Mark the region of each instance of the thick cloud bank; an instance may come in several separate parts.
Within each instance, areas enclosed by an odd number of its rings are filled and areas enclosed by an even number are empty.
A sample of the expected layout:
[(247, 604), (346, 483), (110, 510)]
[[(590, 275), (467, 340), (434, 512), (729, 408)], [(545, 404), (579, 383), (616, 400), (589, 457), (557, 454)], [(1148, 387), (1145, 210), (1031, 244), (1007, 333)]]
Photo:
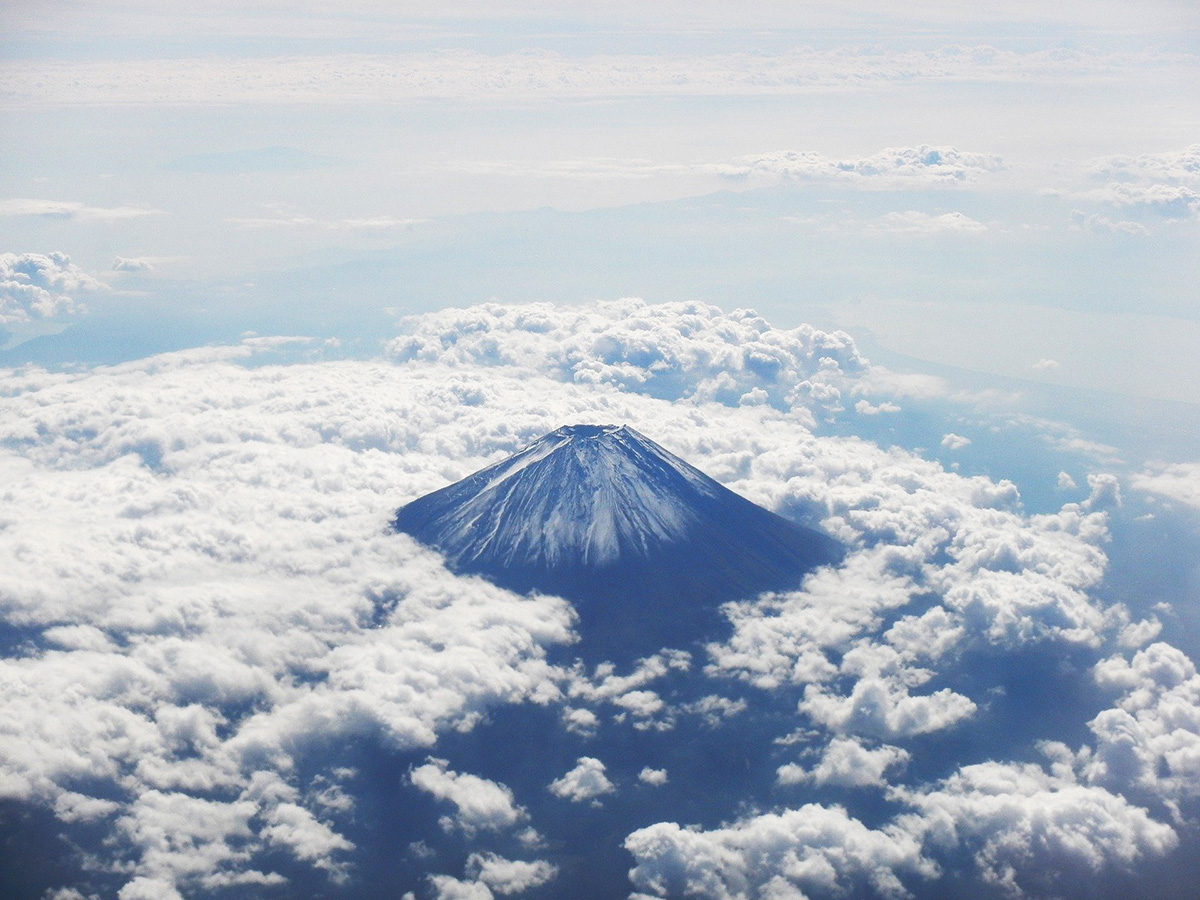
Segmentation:
[[(645, 759), (623, 775), (600, 742), (546, 770), (536, 790), (523, 792), (442, 752), (443, 745), (506, 708), (545, 708), (558, 729), (584, 743), (613, 732), (670, 746), (678, 729), (735, 729), (765, 700), (789, 709), (765, 744), (778, 748), (763, 789), (706, 829), (672, 821), (671, 808), (626, 829), (634, 890), (657, 896), (822, 898), (856, 890), (891, 897), (963, 872), (1008, 892), (1053, 892), (1172, 853), (1196, 795), (1197, 677), (1192, 662), (1139, 626), (1125, 609), (1096, 601), (1115, 480), (1093, 475), (1089, 499), (1030, 517), (1013, 483), (959, 475), (908, 451), (813, 430), (831, 416), (852, 417), (855, 396), (891, 401), (846, 334), (776, 329), (751, 312), (625, 300), (586, 308), (485, 306), (407, 319), (384, 361), (271, 364), (282, 338), (174, 354), (76, 373), (6, 372), (0, 394), (0, 595), (6, 654), (0, 665), (0, 797), (41, 808), (81, 836), (80, 866), (112, 876), (121, 899), (210, 896), (237, 885), (286, 894), (284, 863), (313, 871), (352, 894), (360, 846), (347, 836), (358, 805), (354, 776), (329, 748), (369, 744), (416, 755), (389, 787), (435, 809), (428, 840), (456, 840), (470, 852), (452, 869), (435, 859), (414, 891), (424, 897), (487, 897), (556, 889), (555, 838), (538, 809), (605, 816), (639, 791), (657, 799), (680, 787), (680, 768)], [(706, 647), (665, 649), (627, 672), (570, 665), (574, 611), (558, 597), (520, 596), (447, 572), (436, 555), (386, 527), (397, 506), (498, 459), (555, 427), (576, 422), (627, 423), (755, 501), (824, 528), (849, 548), (842, 565), (817, 571), (794, 589), (728, 606), (729, 634)], [(1088, 657), (1103, 712), (1081, 719), (1088, 742), (1044, 744), (1045, 763), (993, 760), (928, 773), (931, 742), (987, 721), (997, 697), (985, 680), (958, 677), (977, 661), (1039, 651)], [(701, 688), (682, 700), (669, 687), (687, 678)], [(876, 803), (873, 818), (856, 814), (856, 797)], [(424, 859), (425, 843), (414, 840), (407, 857)]]

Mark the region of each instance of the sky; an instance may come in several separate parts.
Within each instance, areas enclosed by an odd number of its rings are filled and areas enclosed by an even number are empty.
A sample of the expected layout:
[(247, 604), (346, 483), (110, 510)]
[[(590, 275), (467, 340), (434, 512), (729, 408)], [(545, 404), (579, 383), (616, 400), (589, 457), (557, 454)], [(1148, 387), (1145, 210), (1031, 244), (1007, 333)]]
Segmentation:
[[(15, 896), (52, 900), (278, 896), (459, 898), (525, 897), (1182, 897), (1199, 858), (1200, 639), (1200, 12), (1192, 2), (989, 3), (519, 3), (515, 4), (0, 2), (0, 838), (0, 873)], [(626, 423), (748, 498), (843, 541), (848, 556), (790, 591), (733, 604), (709, 645), (667, 648), (627, 670), (578, 664), (579, 621), (560, 597), (518, 595), (449, 572), (434, 554), (385, 527), (397, 508), (573, 422)]]

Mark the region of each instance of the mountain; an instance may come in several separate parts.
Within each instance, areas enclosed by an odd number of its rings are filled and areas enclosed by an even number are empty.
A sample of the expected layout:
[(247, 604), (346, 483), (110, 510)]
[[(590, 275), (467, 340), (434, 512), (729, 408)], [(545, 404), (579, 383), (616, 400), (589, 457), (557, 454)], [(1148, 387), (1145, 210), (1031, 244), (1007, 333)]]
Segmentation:
[(478, 575), (511, 590), (553, 593), (571, 600), (580, 614), (584, 655), (618, 659), (721, 636), (720, 604), (766, 591), (796, 587), (806, 572), (840, 558), (840, 547), (831, 538), (778, 516), (733, 492), (627, 426), (574, 425), (547, 434), (514, 455), (398, 509), (393, 527), (442, 553), (453, 571)]

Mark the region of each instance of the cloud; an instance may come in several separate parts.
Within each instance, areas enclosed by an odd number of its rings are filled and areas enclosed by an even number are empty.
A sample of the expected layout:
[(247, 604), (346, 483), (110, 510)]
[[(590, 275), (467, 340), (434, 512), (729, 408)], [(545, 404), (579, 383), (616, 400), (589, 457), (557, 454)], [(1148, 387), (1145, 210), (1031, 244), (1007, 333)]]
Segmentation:
[(1181, 462), (1152, 464), (1142, 471), (1131, 476), (1130, 484), (1133, 488), (1195, 508), (1200, 508), (1200, 463)]
[(1149, 235), (1149, 229), (1141, 223), (1125, 220), (1114, 220), (1098, 214), (1088, 214), (1078, 210), (1073, 210), (1071, 214), (1071, 230), (1095, 233), (1112, 233), (1136, 235)]
[(152, 270), (155, 266), (155, 259), (147, 257), (137, 257), (129, 258), (117, 256), (114, 260), (111, 267), (113, 271), (122, 272), (139, 272)]
[(941, 446), (949, 450), (959, 450), (971, 445), (972, 441), (966, 437), (952, 433), (946, 433), (940, 441)]
[(554, 879), (558, 873), (557, 867), (543, 860), (527, 861), (511, 860), (490, 852), (482, 853), (472, 853), (468, 856), (464, 880), (445, 875), (432, 875), (429, 879), (436, 893), (437, 900), (492, 900), (497, 895), (505, 896), (522, 893), (539, 887)]
[[(612, 663), (600, 663), (589, 678), (580, 664), (575, 667), (565, 691), (573, 701), (582, 701), (596, 705), (607, 702), (622, 711), (618, 716), (632, 715), (635, 728), (666, 730), (673, 726), (676, 710), (669, 707), (655, 691), (647, 689), (649, 685), (674, 672), (687, 672), (691, 666), (691, 654), (678, 650), (665, 650), (638, 661), (627, 675), (619, 675)], [(563, 713), (568, 729), (585, 734), (593, 732), (598, 721), (593, 712), (574, 709)], [(712, 712), (702, 706), (686, 710), (703, 714)]]
[(431, 758), (427, 763), (412, 770), (409, 777), (413, 785), (441, 799), (450, 801), (458, 809), (452, 824), (470, 835), (479, 830), (496, 831), (510, 829), (527, 821), (528, 813), (515, 803), (512, 792), (508, 787), (471, 774), (461, 774), (449, 770), (447, 761)]
[(482, 882), (472, 881), (463, 881), (451, 876), (441, 875), (432, 875), (429, 880), (435, 891), (435, 900), (493, 900), (494, 895), (488, 886)]
[(971, 851), (985, 881), (994, 885), (1010, 897), (1045, 896), (1095, 881), (1096, 877), (1113, 868), (1125, 868), (1142, 859), (1164, 855), (1177, 846), (1177, 837), (1172, 827), (1153, 820), (1146, 811), (1103, 788), (1078, 784), (1069, 775), (1048, 773), (1038, 765), (988, 762), (963, 768), (937, 786), (923, 790), (894, 789), (891, 796), (914, 806), (918, 812), (901, 816), (896, 822), (933, 850), (946, 851), (964, 847)]
[(546, 303), (511, 306), (485, 304), (467, 309), (450, 309), (401, 321), (402, 336), (387, 344), (388, 353), (399, 362), (435, 362), (452, 366), (518, 367), (579, 384), (606, 385), (669, 400), (714, 400), (731, 406), (756, 389), (765, 393), (768, 403), (776, 408), (834, 407), (839, 403), (845, 378), (861, 374), (867, 365), (847, 333), (824, 332), (806, 325), (790, 330), (775, 329), (750, 310), (727, 313), (700, 303), (651, 305), (635, 298), (597, 303), (587, 308), (558, 309)]
[(23, 254), (0, 253), (0, 325), (50, 319), (77, 314), (85, 309), (72, 295), (104, 289), (103, 284), (80, 269), (63, 253), (52, 252), (48, 254), (27, 253)]
[(883, 414), (902, 412), (902, 408), (897, 404), (886, 401), (876, 405), (871, 404), (867, 399), (861, 399), (856, 402), (854, 407), (855, 411), (861, 415), (873, 416)]
[[(765, 690), (789, 683), (806, 686), (805, 710), (830, 727), (883, 737), (944, 727), (971, 714), (972, 702), (946, 689), (924, 697), (911, 691), (927, 679), (926, 665), (980, 642), (1011, 648), (1038, 641), (1063, 641), (1097, 647), (1110, 627), (1109, 615), (1088, 593), (1102, 578), (1106, 559), (1100, 547), (1106, 536), (1104, 506), (1116, 500), (1109, 480), (1095, 482), (1093, 496), (1083, 504), (1067, 504), (1056, 514), (1024, 518), (1013, 505), (1017, 499), (1014, 486), (952, 475), (937, 464), (908, 459), (896, 469), (883, 450), (854, 443), (808, 445), (800, 458), (780, 447), (755, 458), (754, 475), (788, 487), (766, 495), (767, 505), (824, 509), (826, 528), (857, 549), (839, 568), (821, 570), (809, 576), (799, 589), (729, 606), (733, 632), (726, 642), (710, 647), (710, 670), (730, 672)], [(941, 601), (920, 615), (902, 615), (885, 631), (886, 618), (931, 591)], [(846, 693), (825, 687), (846, 674), (863, 682)], [(794, 477), (804, 471), (823, 474), (812, 480)], [(822, 461), (823, 447), (834, 455)]]
[(557, 876), (557, 867), (543, 860), (527, 861), (510, 860), (493, 853), (470, 854), (467, 863), (467, 870), (475, 880), (487, 885), (493, 892), (504, 895), (516, 894), (527, 891), (547, 883)]
[(655, 769), (648, 766), (642, 769), (639, 774), (639, 780), (645, 783), (656, 787), (667, 783), (668, 779), (668, 773), (666, 769)]
[(1117, 179), (1177, 183), (1200, 183), (1200, 142), (1183, 149), (1136, 156), (1120, 155), (1098, 158), (1090, 161), (1087, 166), (1089, 172), (1110, 179)]
[[(796, 180), (833, 180), (854, 185), (911, 186), (915, 183), (934, 185), (950, 185), (973, 181), (983, 174), (1003, 168), (998, 156), (943, 146), (921, 145), (909, 148), (887, 148), (869, 157), (845, 159), (831, 158), (812, 151), (783, 151), (741, 158), (715, 171), (729, 177), (748, 177), (754, 175), (767, 175)], [(937, 217), (916, 211), (890, 213), (872, 225), (880, 230), (926, 232), (944, 230), (969, 231), (986, 227), (959, 213), (948, 213)]]
[(1155, 183), (1146, 185), (1120, 182), (1113, 182), (1104, 187), (1075, 194), (1077, 198), (1114, 205), (1118, 207), (1143, 208), (1163, 216), (1175, 218), (1185, 218), (1200, 214), (1200, 192), (1186, 186)]
[(826, 747), (818, 764), (809, 771), (793, 763), (780, 767), (777, 774), (780, 784), (814, 783), (819, 786), (832, 785), (846, 787), (885, 787), (889, 782), (885, 776), (903, 768), (911, 757), (910, 753), (900, 748), (885, 744), (873, 748), (865, 746), (855, 738), (835, 738)]
[(1148, 70), (1184, 81), (1196, 70), (1195, 57), (1180, 53), (1110, 52), (1062, 49), (1018, 51), (987, 46), (949, 45), (930, 49), (912, 49), (799, 48), (785, 53), (679, 54), (560, 54), (548, 51), (487, 54), (463, 50), (389, 55), (349, 54), (227, 58), (175, 58), (104, 61), (20, 60), (0, 64), (0, 101), (7, 105), (180, 104), (208, 103), (216, 96), (228, 103), (287, 103), (392, 104), (420, 99), (559, 98), (675, 96), (793, 96), (818, 92), (877, 89), (889, 85), (919, 82), (1048, 83), (1072, 82), (1082, 76), (1118, 77)]
[(614, 791), (615, 787), (605, 774), (605, 766), (601, 761), (593, 757), (580, 757), (575, 767), (549, 785), (549, 790), (556, 795), (576, 803), (588, 801), (599, 804), (595, 798)]
[(929, 695), (912, 695), (901, 679), (880, 674), (860, 677), (847, 697), (816, 685), (806, 687), (799, 709), (825, 728), (835, 732), (887, 739), (905, 738), (948, 728), (976, 713), (976, 704), (968, 698), (945, 687)]
[[(196, 888), (197, 879), (258, 871), (251, 860), (273, 846), (332, 874), (349, 851), (322, 805), (296, 780), (291, 760), (340, 735), (407, 748), (430, 746), (444, 727), (469, 728), (491, 704), (558, 697), (559, 675), (543, 660), (544, 645), (570, 640), (570, 611), (556, 598), (519, 598), (482, 583), (462, 584), (426, 551), (384, 530), (389, 510), (439, 479), (438, 462), (415, 479), (392, 466), (401, 456), (384, 453), (391, 414), (328, 407), (306, 425), (296, 414), (304, 392), (293, 382), (284, 407), (264, 418), (267, 381), (250, 390), (259, 424), (237, 412), (236, 394), (211, 380), (218, 371), (239, 380), (249, 373), (235, 362), (248, 348), (200, 350), (90, 373), (54, 375), (33, 370), (1, 400), (6, 503), (0, 542), (5, 559), (30, 544), (39, 551), (0, 573), (0, 602), (6, 622), (46, 633), (45, 650), (0, 660), (0, 680), (6, 685), (0, 729), (0, 790), (6, 798), (49, 805), (71, 820), (100, 818), (121, 823), (111, 854), (136, 878)], [(178, 853), (156, 851), (157, 818), (192, 794), (219, 795), (176, 819)], [(519, 816), (511, 804), (496, 803), (491, 821), (475, 805), (454, 811), (474, 827)], [(254, 786), (253, 772), (275, 772), (293, 791)], [(77, 414), (93, 424), (72, 431), (66, 422)], [(320, 431), (340, 420), (333, 444)], [(319, 366), (308, 374), (332, 388)]]
[(288, 216), (229, 218), (226, 222), (244, 228), (313, 228), (338, 231), (359, 231), (388, 230), (407, 227), (427, 221), (419, 218), (400, 218), (392, 216), (379, 216), (337, 219), (331, 220), (296, 215)]
[[(1168, 218), (1194, 218), (1200, 214), (1200, 144), (1194, 144), (1182, 150), (1135, 156), (1112, 156), (1095, 159), (1086, 164), (1085, 171), (1094, 179), (1105, 180), (1104, 186), (1080, 191), (1072, 195), (1080, 199), (1107, 204), (1120, 208), (1144, 211)], [(1077, 210), (1072, 212), (1072, 229), (1087, 231), (1105, 231), (1129, 234), (1148, 234), (1148, 230), (1142, 222), (1115, 220)]]
[(98, 207), (75, 201), (59, 201), (36, 199), (9, 199), (0, 201), (0, 216), (17, 216), (42, 217), (87, 222), (110, 222), (163, 214), (162, 210), (145, 207), (122, 206), (116, 207)]
[(1098, 663), (1094, 672), (1099, 685), (1122, 692), (1115, 706), (1098, 714), (1088, 725), (1097, 739), (1093, 752), (1082, 754), (1079, 763), (1089, 781), (1117, 790), (1136, 789), (1173, 802), (1200, 797), (1200, 677), (1193, 662), (1178, 649), (1164, 643), (1155, 643), (1136, 653), (1129, 661), (1118, 655)]
[[(1104, 573), (1107, 512), (1118, 498), (1115, 478), (1093, 475), (1088, 500), (1028, 516), (1012, 483), (958, 475), (918, 455), (808, 428), (865, 387), (890, 398), (848, 337), (811, 328), (775, 329), (751, 312), (625, 300), (584, 309), (492, 304), (407, 320), (388, 360), (265, 364), (271, 340), (197, 349), (99, 369), (53, 373), (31, 368), (5, 373), (0, 424), (0, 615), (29, 639), (0, 663), (0, 795), (111, 834), (111, 843), (86, 849), (122, 872), (126, 897), (212, 892), (219, 884), (270, 883), (283, 856), (339, 879), (359, 852), (348, 838), (351, 781), (320, 760), (330, 742), (357, 741), (432, 757), (411, 769), (412, 786), (440, 802), (464, 854), (492, 852), (473, 840), (515, 839), (535, 825), (532, 800), (455, 764), (438, 744), (447, 730), (468, 731), (506, 704), (538, 704), (582, 732), (664, 725), (694, 714), (704, 729), (754, 709), (729, 688), (772, 692), (827, 749), (807, 767), (836, 789), (859, 750), (870, 775), (899, 781), (908, 739), (988, 714), (986, 702), (949, 678), (972, 648), (1015, 649), (1038, 643), (1111, 651), (1132, 617), (1091, 594)], [(447, 571), (437, 555), (386, 529), (395, 507), (499, 459), (550, 429), (569, 421), (627, 422), (757, 502), (817, 522), (847, 546), (845, 562), (813, 573), (799, 586), (729, 606), (730, 636), (699, 653), (662, 652), (626, 669), (551, 664), (551, 648), (569, 657), (574, 612), (554, 596), (522, 597)], [(871, 830), (842, 809), (813, 807), (750, 815), (707, 833), (665, 823), (631, 834), (641, 892), (695, 880), (698, 895), (741, 884), (821, 892), (827, 884), (898, 893), (897, 879), (935, 877), (919, 841), (888, 825)], [(554, 794), (578, 803), (597, 799), (632, 775), (597, 748), (554, 782)], [(501, 893), (500, 862), (433, 879), (434, 890)], [(1115, 788), (1077, 774), (1086, 804), (1133, 829), (1136, 806), (1104, 798)], [(1152, 855), (1154, 827), (1142, 827), (1142, 857), (1100, 841), (1100, 851), (1118, 862)], [(714, 680), (683, 699), (669, 689), (682, 678)], [(741, 402), (759, 390), (769, 403)]]
[[(470, 174), (578, 178), (649, 178), (659, 176), (718, 176), (726, 179), (780, 182), (797, 181), (830, 183), (866, 189), (908, 189), (927, 186), (936, 187), (973, 182), (983, 175), (1004, 168), (1001, 159), (996, 155), (960, 150), (954, 147), (921, 145), (917, 147), (887, 148), (867, 157), (833, 158), (811, 150), (781, 150), (720, 161), (696, 162), (659, 162), (642, 159), (592, 158), (534, 161), (456, 161), (447, 167)], [(933, 215), (918, 211), (890, 213), (863, 225), (867, 233), (898, 233), (979, 232), (988, 227), (958, 212)]]
[[(865, 229), (868, 233), (929, 235), (950, 233), (967, 234), (979, 234), (988, 230), (988, 226), (959, 212), (952, 212), (936, 215), (916, 210), (890, 213), (868, 223)], [(955, 174), (939, 173), (938, 180), (967, 180), (998, 166), (991, 167), (977, 163), (973, 165), (968, 164), (956, 166)]]
[(895, 899), (909, 895), (896, 872), (929, 878), (937, 871), (921, 856), (919, 843), (900, 829), (872, 830), (839, 808), (808, 804), (797, 809), (742, 819), (722, 828), (703, 831), (663, 822), (635, 831), (626, 838), (625, 847), (636, 859), (630, 877), (638, 891), (657, 896), (691, 896), (700, 898), (791, 897), (860, 893)]

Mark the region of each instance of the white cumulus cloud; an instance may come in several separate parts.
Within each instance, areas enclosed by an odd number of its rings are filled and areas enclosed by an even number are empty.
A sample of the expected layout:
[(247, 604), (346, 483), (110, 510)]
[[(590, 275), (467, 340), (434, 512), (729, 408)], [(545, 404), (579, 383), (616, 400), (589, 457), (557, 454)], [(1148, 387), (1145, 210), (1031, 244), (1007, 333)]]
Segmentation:
[(593, 757), (579, 757), (576, 766), (549, 785), (549, 790), (556, 795), (576, 803), (588, 801), (597, 802), (596, 798), (614, 791), (615, 787), (606, 775), (606, 767), (601, 761)]
[(74, 298), (81, 294), (102, 289), (104, 285), (80, 269), (64, 253), (52, 252), (47, 254), (27, 253), (22, 254), (0, 253), (0, 325), (55, 318), (81, 312), (85, 307)]
[(688, 896), (718, 900), (751, 897), (804, 897), (812, 894), (837, 895), (857, 891), (894, 899), (908, 894), (898, 873), (928, 878), (937, 870), (922, 857), (919, 843), (901, 829), (872, 830), (840, 809), (810, 804), (797, 809), (743, 819), (722, 828), (703, 831), (665, 822), (634, 831), (624, 843), (637, 862), (629, 876), (638, 890), (653, 896)]
[(1184, 504), (1191, 507), (1200, 508), (1200, 462), (1156, 463), (1131, 477), (1130, 483), (1135, 489)]
[(528, 820), (527, 811), (515, 803), (512, 791), (506, 786), (475, 775), (450, 771), (447, 761), (431, 758), (426, 764), (413, 769), (409, 776), (413, 785), (440, 799), (450, 801), (456, 808), (456, 814), (451, 821), (469, 835), (480, 830), (496, 831), (510, 829)]

